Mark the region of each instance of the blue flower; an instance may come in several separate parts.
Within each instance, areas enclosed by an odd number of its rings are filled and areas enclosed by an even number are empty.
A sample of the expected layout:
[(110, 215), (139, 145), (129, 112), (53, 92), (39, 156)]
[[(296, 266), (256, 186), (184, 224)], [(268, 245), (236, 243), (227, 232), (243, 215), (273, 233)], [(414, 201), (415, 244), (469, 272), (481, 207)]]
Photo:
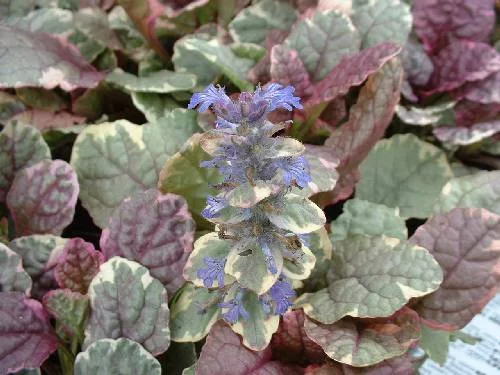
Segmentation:
[(228, 322), (232, 324), (236, 323), (239, 320), (240, 316), (246, 321), (250, 316), (248, 312), (244, 307), (242, 302), (243, 294), (242, 290), (238, 292), (235, 298), (227, 302), (221, 302), (218, 306), (222, 308), (228, 308), (228, 311), (222, 315), (224, 319)]
[(204, 287), (211, 288), (216, 278), (218, 282), (218, 287), (224, 287), (224, 271), (226, 259), (220, 259), (206, 256), (204, 259), (204, 263), (208, 266), (205, 268), (199, 269), (197, 272), (197, 276), (203, 280)]
[(265, 240), (259, 240), (262, 249), (262, 251), (265, 256), (265, 261), (268, 269), (272, 274), (276, 274), (278, 271), (274, 257), (271, 252), (271, 250), (267, 241)]
[(210, 84), (204, 91), (193, 94), (190, 101), (188, 105), (188, 109), (193, 109), (198, 105), (198, 112), (203, 112), (207, 110), (210, 106), (216, 104), (223, 107), (232, 104), (231, 100), (225, 93), (224, 89), (220, 87), (216, 88), (213, 84)]
[(293, 107), (300, 109), (303, 108), (300, 102), (300, 98), (293, 95), (295, 88), (292, 86), (283, 87), (283, 86), (277, 83), (272, 83), (262, 90), (259, 86), (256, 90), (254, 94), (254, 100), (257, 101), (263, 100), (268, 102), (268, 110), (269, 112), (279, 108), (283, 108), (289, 111), (292, 111)]
[(310, 175), (308, 162), (304, 156), (300, 156), (298, 157), (288, 157), (280, 159), (275, 162), (275, 166), (280, 169), (284, 172), (284, 183), (290, 186), (295, 179), (296, 184), (302, 188), (305, 188), (312, 180)]
[(291, 285), (291, 284), (283, 280), (279, 280), (270, 288), (269, 293), (275, 305), (274, 313), (278, 315), (283, 315), (294, 303), (290, 300), (296, 296), (296, 294)]
[(221, 210), (228, 206), (228, 202), (223, 198), (219, 197), (215, 197), (210, 195), (207, 198), (207, 205), (203, 211), (201, 213), (204, 218), (209, 219), (214, 218), (219, 216)]

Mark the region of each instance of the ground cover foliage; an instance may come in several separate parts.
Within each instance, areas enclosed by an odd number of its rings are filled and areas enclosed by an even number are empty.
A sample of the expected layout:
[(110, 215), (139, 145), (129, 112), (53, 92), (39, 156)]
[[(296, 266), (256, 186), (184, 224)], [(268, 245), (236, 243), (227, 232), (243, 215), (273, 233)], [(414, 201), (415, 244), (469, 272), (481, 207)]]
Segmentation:
[(413, 374), (426, 358), (444, 364), (450, 342), (460, 340), (472, 345), (477, 340), (461, 331), (497, 292), (500, 264), (500, 2), (493, 0), (65, 0), (0, 0), (0, 374), (275, 374)]

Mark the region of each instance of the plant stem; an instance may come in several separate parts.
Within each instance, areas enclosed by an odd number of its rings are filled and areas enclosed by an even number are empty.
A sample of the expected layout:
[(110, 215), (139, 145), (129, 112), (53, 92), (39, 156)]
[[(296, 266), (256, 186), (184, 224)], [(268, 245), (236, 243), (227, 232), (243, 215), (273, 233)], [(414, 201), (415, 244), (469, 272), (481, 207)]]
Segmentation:
[(302, 141), (308, 133), (309, 131), (321, 114), (326, 107), (328, 103), (322, 103), (318, 105), (317, 105), (310, 109), (307, 113), (307, 119), (304, 125), (300, 130), (297, 135), (297, 139)]
[(62, 370), (63, 375), (73, 375), (74, 371), (74, 362), (75, 358), (73, 354), (67, 349), (65, 345), (61, 345), (58, 349), (58, 356), (61, 364)]

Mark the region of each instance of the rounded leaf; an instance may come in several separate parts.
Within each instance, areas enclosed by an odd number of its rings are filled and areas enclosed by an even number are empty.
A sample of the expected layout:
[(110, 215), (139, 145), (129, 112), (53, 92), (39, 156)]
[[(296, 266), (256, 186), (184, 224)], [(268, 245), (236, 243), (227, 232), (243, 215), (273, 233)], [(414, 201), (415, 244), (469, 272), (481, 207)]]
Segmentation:
[(161, 375), (161, 365), (156, 359), (139, 344), (126, 338), (120, 338), (116, 340), (110, 339), (102, 339), (95, 342), (84, 351), (79, 353), (75, 361), (75, 375), (104, 375), (109, 374), (132, 375)]
[(329, 324), (333, 323), (345, 316), (360, 317), (379, 317), (390, 316), (406, 304), (411, 298), (420, 297), (435, 291), (439, 286), (443, 278), (441, 267), (426, 249), (393, 238), (383, 237), (369, 237), (358, 235), (351, 235), (344, 240), (335, 242), (335, 258), (332, 263), (334, 267), (330, 271), (328, 279), (328, 287), (315, 293), (306, 293), (297, 300), (296, 304), (303, 307), (306, 314), (312, 318), (322, 323)]
[(425, 218), (432, 213), (432, 208), (443, 186), (452, 176), (452, 172), (443, 151), (432, 145), (422, 141), (412, 134), (396, 135), (391, 138), (379, 141), (375, 147), (361, 165), (361, 179), (356, 188), (356, 197), (362, 199), (392, 207), (399, 207), (401, 216), (405, 218), (413, 217), (418, 218)]
[(39, 131), (31, 126), (21, 124), (16, 121), (9, 121), (5, 126), (0, 134), (0, 201), (4, 201), (17, 172), (22, 169), (43, 160), (50, 159), (50, 150)]
[(138, 192), (127, 199), (116, 209), (111, 218), (108, 227), (101, 233), (100, 246), (104, 254), (108, 259), (114, 256), (120, 256), (138, 262), (150, 270), (152, 276), (162, 282), (171, 297), (184, 282), (182, 271), (193, 245), (194, 230), (195, 226), (185, 200), (180, 196), (173, 194), (167, 194), (163, 195), (155, 189), (151, 189), (144, 192)]
[(82, 340), (83, 340), (83, 326), (88, 316), (89, 308), (89, 300), (87, 296), (77, 292), (74, 292), (68, 289), (57, 289), (46, 293), (43, 298), (43, 307), (56, 319), (58, 324), (62, 325), (66, 331)]
[(88, 293), (90, 298), (91, 312), (85, 332), (84, 348), (103, 338), (113, 338), (126, 337), (141, 344), (154, 355), (160, 354), (167, 350), (170, 342), (169, 324), (169, 310), (167, 302), (167, 294), (161, 283), (150, 276), (149, 271), (138, 263), (118, 257), (113, 257), (101, 266), (100, 271), (91, 282)]
[(239, 186), (231, 190), (225, 197), (229, 202), (230, 206), (241, 208), (250, 208), (254, 206), (259, 202), (268, 197), (279, 190), (279, 186), (270, 184), (269, 182), (258, 180), (260, 181), (256, 181), (252, 184), (248, 182), (240, 184)]
[(79, 187), (76, 174), (70, 164), (60, 160), (45, 160), (21, 170), (17, 173), (7, 197), (7, 205), (15, 221), (16, 235), (43, 234), (51, 234), (60, 235), (65, 227), (72, 221), (79, 192)]
[(28, 273), (23, 268), (21, 256), (16, 253), (3, 244), (0, 243), (0, 291), (5, 292), (13, 291), (24, 292), (27, 296), (31, 292), (32, 281)]

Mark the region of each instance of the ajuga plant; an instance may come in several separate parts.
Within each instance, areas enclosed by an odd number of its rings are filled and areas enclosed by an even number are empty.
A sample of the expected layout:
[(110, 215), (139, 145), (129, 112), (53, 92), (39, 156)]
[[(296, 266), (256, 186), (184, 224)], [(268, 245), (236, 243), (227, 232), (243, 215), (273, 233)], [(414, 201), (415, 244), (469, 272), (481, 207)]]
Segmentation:
[(228, 97), (223, 88), (210, 85), (203, 91), (193, 94), (188, 108), (197, 108), (201, 112), (212, 109), (217, 117), (214, 129), (203, 134), (199, 144), (212, 158), (201, 163), (202, 168), (215, 168), (220, 172), (221, 180), (216, 186), (218, 194), (207, 197), (207, 204), (201, 215), (215, 224), (217, 231), (203, 236), (197, 240), (184, 272), (186, 279), (211, 291), (211, 297), (199, 308), (201, 313), (206, 313), (207, 307), (214, 306), (220, 310), (220, 316), (229, 324), (245, 327), (250, 321), (262, 331), (259, 326), (271, 322), (273, 327), (266, 328), (267, 333), (262, 337), (245, 337), (251, 347), (264, 348), (270, 340), (270, 333), (277, 328), (278, 317), (287, 311), (295, 298), (294, 281), (307, 278), (315, 263), (315, 257), (308, 248), (308, 234), (322, 227), (326, 221), (323, 211), (308, 199), (296, 194), (311, 182), (308, 162), (304, 156), (305, 146), (295, 139), (275, 135), (289, 125), (285, 122), (274, 124), (268, 120), (268, 114), (277, 109), (302, 108), (299, 97), (294, 96), (294, 88), (274, 83), (263, 87), (258, 86), (254, 92), (242, 92), (236, 101)]

